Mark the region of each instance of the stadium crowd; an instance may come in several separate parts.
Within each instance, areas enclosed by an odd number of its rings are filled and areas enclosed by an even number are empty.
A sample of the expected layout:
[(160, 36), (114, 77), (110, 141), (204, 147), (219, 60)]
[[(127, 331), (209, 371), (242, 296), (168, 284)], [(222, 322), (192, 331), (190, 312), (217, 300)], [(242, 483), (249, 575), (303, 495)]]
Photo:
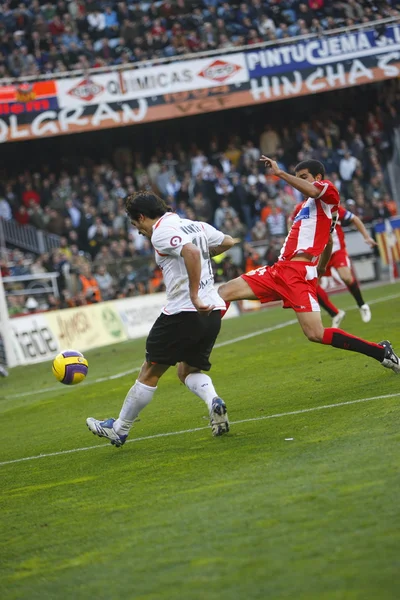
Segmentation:
[(132, 63), (165, 57), (175, 58), (185, 54), (219, 49), (226, 50), (252, 44), (275, 41), (312, 33), (321, 34), (325, 31), (386, 18), (399, 16), (398, 0), (350, 0), (346, 2), (327, 0), (252, 0), (246, 2), (215, 0), (136, 1), (102, 0), (60, 0), (51, 2), (46, 0), (3, 0), (0, 4), (0, 78), (14, 78), (46, 74)]
[[(48, 308), (66, 307), (115, 298), (154, 292), (163, 289), (161, 273), (156, 267), (149, 242), (130, 225), (124, 210), (124, 198), (138, 189), (153, 189), (163, 197), (174, 210), (184, 217), (212, 222), (219, 229), (243, 241), (218, 263), (214, 264), (217, 281), (262, 264), (275, 262), (287, 229), (287, 218), (300, 197), (291, 187), (267, 173), (259, 159), (261, 154), (275, 157), (285, 170), (292, 170), (297, 161), (309, 158), (321, 160), (326, 167), (327, 177), (337, 185), (343, 203), (366, 223), (396, 214), (398, 207), (391, 197), (389, 184), (384, 174), (385, 163), (392, 155), (391, 134), (400, 117), (400, 86), (396, 80), (381, 85), (379, 98), (373, 110), (361, 112), (358, 98), (363, 97), (370, 109), (372, 100), (361, 90), (353, 89), (353, 115), (346, 109), (320, 113), (291, 127), (266, 125), (244, 138), (230, 129), (228, 138), (210, 134), (208, 144), (202, 147), (192, 143), (185, 146), (180, 142), (179, 129), (165, 147), (156, 147), (151, 157), (124, 147), (116, 148), (112, 159), (97, 162), (92, 159), (71, 161), (57, 173), (44, 163), (40, 172), (27, 169), (5, 182), (0, 192), (0, 219), (14, 219), (22, 226), (28, 224), (60, 236), (60, 247), (48, 255), (28, 258), (15, 249), (2, 264), (2, 275), (16, 275), (54, 271), (59, 273), (60, 299), (53, 297), (45, 302)], [(10, 312), (29, 311), (24, 295), (11, 299)]]

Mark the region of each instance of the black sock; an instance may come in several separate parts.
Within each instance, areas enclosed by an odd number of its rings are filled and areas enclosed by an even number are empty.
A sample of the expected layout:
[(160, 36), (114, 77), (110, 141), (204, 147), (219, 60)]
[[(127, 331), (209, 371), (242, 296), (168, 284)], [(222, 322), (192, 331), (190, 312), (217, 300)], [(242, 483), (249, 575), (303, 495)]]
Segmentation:
[(335, 317), (338, 313), (332, 310), (324, 301), (318, 293), (317, 296), (319, 305), (332, 317)]
[(365, 303), (361, 294), (361, 292), (357, 281), (355, 279), (352, 284), (348, 284), (347, 287), (350, 292), (355, 299), (358, 306), (359, 307), (361, 307)]
[[(356, 337), (341, 330), (337, 329), (326, 329), (327, 337), (328, 337), (330, 331), (332, 335), (330, 344), (334, 347), (356, 352), (361, 353), (382, 362), (385, 356), (385, 349), (381, 346)], [(329, 343), (328, 340), (324, 343)]]

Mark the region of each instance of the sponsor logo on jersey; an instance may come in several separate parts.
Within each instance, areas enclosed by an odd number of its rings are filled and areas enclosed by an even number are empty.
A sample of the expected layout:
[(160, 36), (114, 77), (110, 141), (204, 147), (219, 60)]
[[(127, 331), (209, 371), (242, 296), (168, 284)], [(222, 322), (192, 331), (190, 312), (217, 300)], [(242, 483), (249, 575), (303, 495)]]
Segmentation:
[(294, 223), (298, 222), (297, 221), (310, 218), (310, 211), (309, 206), (304, 206), (299, 212), (296, 216), (294, 220)]
[(170, 245), (173, 247), (177, 247), (182, 241), (182, 238), (179, 236), (173, 236), (170, 241)]

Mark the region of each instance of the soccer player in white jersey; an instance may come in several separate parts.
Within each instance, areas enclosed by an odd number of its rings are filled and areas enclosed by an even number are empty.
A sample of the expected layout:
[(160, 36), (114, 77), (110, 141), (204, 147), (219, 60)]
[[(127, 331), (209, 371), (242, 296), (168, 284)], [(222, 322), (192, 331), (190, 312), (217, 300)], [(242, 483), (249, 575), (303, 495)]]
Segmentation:
[(230, 235), (225, 235), (208, 224), (181, 218), (170, 210), (163, 200), (152, 192), (140, 191), (128, 197), (126, 201), (126, 209), (132, 223), (140, 233), (150, 239), (155, 251), (157, 263), (163, 272), (164, 281), (166, 286), (167, 302), (161, 314), (153, 325), (146, 342), (146, 357), (136, 381), (127, 394), (118, 419), (109, 418), (103, 421), (87, 418), (87, 426), (95, 435), (109, 439), (113, 445), (118, 447), (124, 444), (134, 421), (142, 409), (151, 401), (160, 378), (170, 367), (178, 363), (178, 376), (187, 388), (203, 400), (208, 408), (213, 436), (218, 436), (230, 430), (225, 402), (218, 395), (210, 377), (202, 372), (211, 369), (209, 358), (221, 326), (221, 315), (227, 308), (215, 289), (210, 255), (215, 256), (231, 248), (235, 242)]
[(400, 374), (400, 360), (387, 340), (377, 344), (352, 335), (336, 327), (324, 328), (322, 323), (317, 295), (318, 272), (324, 272), (332, 251), (332, 233), (339, 206), (339, 194), (332, 182), (324, 179), (325, 173), (324, 166), (319, 161), (313, 160), (302, 161), (295, 168), (295, 176), (282, 171), (276, 161), (262, 155), (265, 166), (272, 169), (275, 175), (302, 193), (305, 198), (295, 218), (283, 246), (278, 260), (274, 265), (261, 267), (221, 285), (218, 292), (226, 302), (248, 299), (252, 300), (257, 299), (262, 303), (283, 300), (283, 308), (290, 308), (294, 310), (304, 334), (310, 341), (366, 355), (380, 362), (384, 367), (392, 369), (396, 374)]

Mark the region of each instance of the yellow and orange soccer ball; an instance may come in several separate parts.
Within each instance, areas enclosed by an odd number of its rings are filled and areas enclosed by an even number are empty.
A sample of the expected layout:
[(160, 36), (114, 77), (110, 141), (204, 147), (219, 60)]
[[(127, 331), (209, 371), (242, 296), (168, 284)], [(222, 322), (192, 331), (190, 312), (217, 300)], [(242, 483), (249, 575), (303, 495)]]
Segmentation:
[(62, 383), (68, 385), (75, 385), (83, 381), (87, 375), (88, 371), (88, 361), (79, 351), (73, 350), (64, 350), (55, 357), (52, 364), (52, 371), (57, 380)]

